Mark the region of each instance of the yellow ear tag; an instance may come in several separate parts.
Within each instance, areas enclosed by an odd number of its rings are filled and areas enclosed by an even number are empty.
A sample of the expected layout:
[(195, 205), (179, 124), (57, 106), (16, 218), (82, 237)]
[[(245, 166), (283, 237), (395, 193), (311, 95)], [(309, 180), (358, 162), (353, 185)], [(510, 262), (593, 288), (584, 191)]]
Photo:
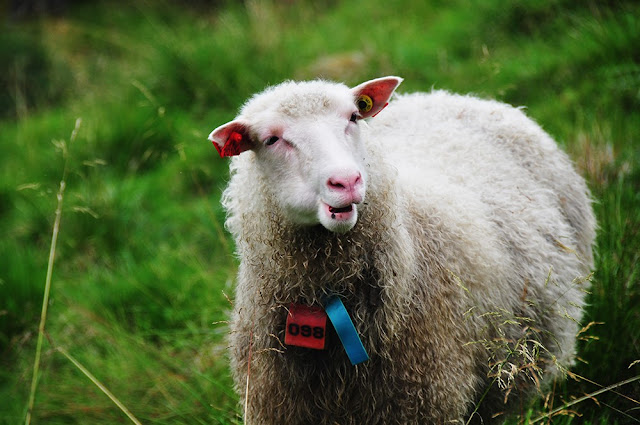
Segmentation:
[(364, 95), (360, 95), (357, 100), (356, 104), (360, 111), (365, 113), (370, 111), (372, 109), (373, 105), (373, 101), (370, 96)]

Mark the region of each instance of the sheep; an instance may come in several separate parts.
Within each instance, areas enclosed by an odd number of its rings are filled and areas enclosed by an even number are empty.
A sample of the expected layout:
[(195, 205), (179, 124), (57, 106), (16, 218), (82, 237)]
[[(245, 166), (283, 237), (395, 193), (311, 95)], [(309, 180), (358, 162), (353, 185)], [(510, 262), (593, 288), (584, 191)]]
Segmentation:
[[(247, 424), (403, 424), (492, 423), (515, 411), (542, 386), (563, 375), (575, 357), (575, 343), (593, 265), (595, 224), (588, 187), (556, 143), (520, 109), (494, 101), (440, 91), (392, 96), (402, 78), (385, 76), (353, 87), (328, 81), (284, 82), (250, 98), (235, 119), (215, 129), (209, 137), (222, 157), (230, 157), (230, 180), (221, 200), (227, 212), (226, 226), (235, 239), (239, 265), (229, 337), (231, 367)], [(286, 326), (299, 308), (320, 316), (330, 300), (341, 300), (365, 351), (366, 361), (353, 361), (329, 320), (318, 332), (325, 346), (313, 347), (286, 343), (288, 337), (302, 328)]]

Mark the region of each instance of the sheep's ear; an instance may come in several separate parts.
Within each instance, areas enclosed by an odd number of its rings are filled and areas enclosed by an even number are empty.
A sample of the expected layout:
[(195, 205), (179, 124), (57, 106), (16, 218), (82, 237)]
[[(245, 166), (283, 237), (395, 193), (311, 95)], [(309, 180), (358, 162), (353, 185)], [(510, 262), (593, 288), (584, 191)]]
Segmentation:
[(216, 128), (209, 136), (208, 139), (213, 142), (214, 145), (221, 157), (225, 157), (234, 156), (252, 148), (252, 145), (247, 126), (239, 121), (235, 120)]
[(373, 117), (386, 107), (391, 96), (395, 90), (403, 80), (403, 78), (392, 76), (375, 79), (365, 82), (353, 88), (352, 90), (356, 104), (360, 112), (361, 118), (366, 118)]

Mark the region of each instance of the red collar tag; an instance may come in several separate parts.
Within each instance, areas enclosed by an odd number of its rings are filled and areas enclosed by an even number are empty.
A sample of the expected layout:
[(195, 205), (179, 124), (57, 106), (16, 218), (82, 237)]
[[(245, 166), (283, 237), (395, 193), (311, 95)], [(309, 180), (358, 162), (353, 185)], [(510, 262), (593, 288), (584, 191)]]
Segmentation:
[(319, 307), (313, 307), (300, 304), (291, 304), (287, 316), (285, 335), (285, 344), (321, 350), (325, 348), (326, 324), (327, 316), (323, 308)]

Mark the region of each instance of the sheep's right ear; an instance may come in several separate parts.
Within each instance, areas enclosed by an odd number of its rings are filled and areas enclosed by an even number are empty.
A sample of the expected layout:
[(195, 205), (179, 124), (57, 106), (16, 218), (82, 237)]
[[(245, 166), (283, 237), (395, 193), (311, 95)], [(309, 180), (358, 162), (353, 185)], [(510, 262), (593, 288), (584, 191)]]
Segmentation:
[(389, 76), (367, 81), (351, 89), (361, 117), (366, 118), (372, 117), (376, 115), (388, 105), (388, 101), (395, 90), (403, 80), (401, 77)]
[(216, 128), (209, 136), (208, 139), (213, 142), (214, 147), (216, 148), (221, 157), (225, 157), (234, 156), (252, 148), (252, 145), (247, 126), (239, 121), (235, 120)]

